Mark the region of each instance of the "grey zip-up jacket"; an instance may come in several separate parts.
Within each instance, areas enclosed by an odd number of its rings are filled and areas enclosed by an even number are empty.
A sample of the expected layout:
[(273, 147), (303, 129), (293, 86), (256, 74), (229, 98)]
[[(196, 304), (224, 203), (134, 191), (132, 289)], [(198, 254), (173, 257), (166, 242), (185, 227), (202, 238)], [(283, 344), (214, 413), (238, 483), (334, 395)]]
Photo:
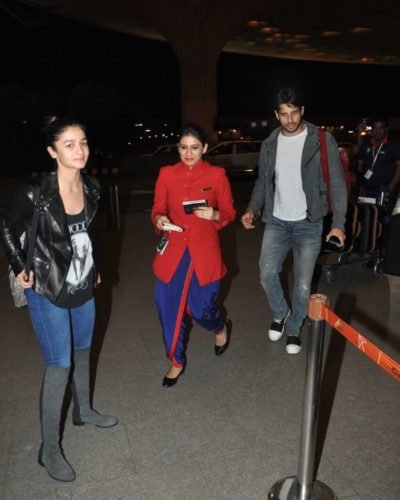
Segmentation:
[[(327, 187), (324, 181), (320, 157), (320, 144), (318, 136), (318, 129), (315, 125), (304, 121), (307, 127), (307, 134), (302, 154), (301, 169), (302, 183), (307, 205), (307, 219), (313, 222), (320, 222), (327, 213), (328, 208), (327, 197)], [(277, 151), (277, 139), (282, 127), (277, 127), (262, 144), (259, 160), (258, 178), (255, 184), (247, 210), (252, 210), (256, 215), (262, 211), (262, 221), (271, 224), (273, 215), (275, 188), (275, 170)], [(326, 132), (330, 179), (330, 189), (332, 196), (332, 210), (333, 214), (331, 227), (341, 229), (343, 232), (347, 207), (347, 192), (343, 170), (339, 156), (338, 146), (334, 138), (330, 133)]]

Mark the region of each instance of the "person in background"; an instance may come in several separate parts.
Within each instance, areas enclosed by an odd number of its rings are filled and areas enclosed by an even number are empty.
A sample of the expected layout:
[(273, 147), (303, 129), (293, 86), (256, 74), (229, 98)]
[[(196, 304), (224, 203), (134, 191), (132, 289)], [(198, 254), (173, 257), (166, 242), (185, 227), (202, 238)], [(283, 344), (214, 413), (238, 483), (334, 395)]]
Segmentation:
[(365, 137), (360, 146), (358, 156), (358, 169), (361, 176), (361, 184), (364, 191), (368, 196), (378, 197), (383, 190), (386, 194), (386, 197), (395, 202), (396, 201), (400, 182), (400, 141), (397, 139), (388, 135), (388, 122), (386, 118), (380, 117), (374, 117), (371, 121), (372, 128), (371, 132), (371, 136)]
[[(38, 460), (39, 464), (45, 467), (52, 478), (61, 481), (73, 481), (76, 473), (66, 459), (60, 446), (60, 417), (67, 385), (72, 372), (72, 390), (74, 405), (72, 415), (73, 424), (79, 426), (90, 424), (103, 428), (115, 426), (117, 421), (116, 417), (103, 415), (92, 409), (90, 401), (90, 352), (95, 319), (94, 288), (101, 280), (96, 272), (93, 252), (94, 240), (94, 220), (98, 207), (100, 192), (98, 181), (82, 173), (89, 156), (89, 149), (84, 125), (75, 119), (54, 117), (49, 119), (45, 127), (48, 154), (55, 160), (56, 170), (34, 183), (22, 186), (10, 202), (1, 221), (0, 233), (8, 259), (20, 285), (24, 287), (31, 320), (43, 354), (45, 365), (44, 375), (40, 398), (40, 413), (42, 437)], [(32, 271), (27, 275), (25, 271), (26, 245), (21, 246), (17, 231), (21, 225), (29, 236), (34, 210), (40, 210), (38, 229), (34, 247)]]
[[(215, 355), (222, 355), (229, 343), (228, 321), (222, 319), (216, 304), (221, 281), (227, 270), (222, 260), (218, 232), (232, 222), (236, 216), (229, 182), (224, 169), (220, 167), (213, 166), (203, 160), (203, 155), (207, 150), (207, 142), (203, 129), (195, 123), (188, 123), (181, 129), (178, 150), (181, 159), (179, 163), (161, 168), (156, 184), (151, 218), (157, 232), (163, 231), (164, 235), (153, 263), (153, 268), (156, 278), (155, 299), (162, 328), (166, 353), (171, 365), (162, 382), (163, 387), (174, 386), (186, 365), (185, 346), (185, 335), (186, 329), (185, 314), (189, 315), (201, 326), (215, 335)], [(182, 231), (170, 230), (167, 225), (173, 223)]]
[(396, 201), (393, 211), (389, 214), (384, 245), (383, 260), (383, 273), (398, 276), (400, 276), (400, 199), (400, 195)]
[[(279, 90), (276, 100), (275, 114), (280, 124), (262, 144), (259, 162), (259, 174), (247, 209), (241, 220), (245, 229), (253, 229), (255, 218), (263, 208), (262, 219), (266, 224), (263, 239), (259, 264), (261, 284), (266, 294), (274, 319), (268, 331), (270, 341), (278, 341), (287, 329), (286, 350), (287, 354), (298, 354), (301, 350), (300, 330), (306, 315), (312, 278), (317, 257), (320, 251), (323, 225), (323, 217), (328, 213), (327, 190), (322, 174), (320, 147), (317, 126), (303, 120), (304, 106), (302, 98), (298, 90), (289, 88)], [(327, 241), (335, 238), (338, 245), (344, 245), (344, 227), (347, 205), (347, 193), (344, 175), (336, 142), (331, 133), (326, 133), (326, 137), (333, 211), (331, 227), (326, 236)], [(294, 262), (294, 283), (292, 293), (292, 309), (290, 309), (284, 295), (279, 275), (289, 250), (292, 250)]]

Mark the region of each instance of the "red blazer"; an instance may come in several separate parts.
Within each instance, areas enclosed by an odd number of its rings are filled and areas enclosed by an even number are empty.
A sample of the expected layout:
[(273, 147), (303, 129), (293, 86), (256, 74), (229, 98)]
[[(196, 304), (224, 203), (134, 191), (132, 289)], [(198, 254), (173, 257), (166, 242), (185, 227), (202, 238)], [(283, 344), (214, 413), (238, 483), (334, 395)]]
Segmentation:
[[(157, 254), (153, 263), (153, 271), (158, 278), (167, 283), (171, 280), (187, 247), (198, 279), (201, 286), (222, 278), (226, 272), (226, 268), (222, 260), (219, 240), (218, 231), (234, 220), (236, 213), (234, 208), (230, 185), (223, 168), (213, 166), (202, 160), (191, 169), (182, 162), (161, 168), (156, 184), (154, 202), (151, 215), (154, 224), (156, 215), (167, 215), (173, 224), (183, 227), (184, 232), (167, 232), (169, 243), (162, 255)], [(182, 204), (183, 201), (206, 199), (209, 205), (220, 211), (220, 221), (210, 221), (200, 218), (193, 214), (185, 214)]]

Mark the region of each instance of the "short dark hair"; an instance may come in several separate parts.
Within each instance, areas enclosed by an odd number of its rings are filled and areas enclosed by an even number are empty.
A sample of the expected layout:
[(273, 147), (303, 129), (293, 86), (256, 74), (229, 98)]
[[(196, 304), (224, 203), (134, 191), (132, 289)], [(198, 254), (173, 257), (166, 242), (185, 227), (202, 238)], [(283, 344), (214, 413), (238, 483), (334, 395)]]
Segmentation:
[(370, 122), (372, 126), (374, 123), (380, 122), (384, 123), (387, 128), (388, 124), (388, 118), (383, 116), (375, 115), (377, 116), (373, 116), (370, 121)]
[(297, 88), (283, 88), (278, 91), (275, 102), (275, 110), (278, 111), (281, 104), (285, 104), (289, 106), (296, 107), (300, 107), (304, 106), (303, 97), (301, 93)]
[(56, 143), (60, 136), (67, 128), (72, 127), (80, 127), (86, 134), (86, 128), (84, 124), (78, 120), (74, 118), (70, 117), (63, 117), (47, 116), (44, 120), (43, 127), (43, 131), (45, 135), (46, 146), (50, 146), (54, 149)]
[(189, 122), (184, 125), (181, 129), (179, 133), (179, 137), (181, 138), (190, 135), (194, 137), (199, 140), (202, 144), (204, 147), (207, 142), (207, 140), (205, 132), (203, 128), (199, 125), (195, 123), (191, 123)]

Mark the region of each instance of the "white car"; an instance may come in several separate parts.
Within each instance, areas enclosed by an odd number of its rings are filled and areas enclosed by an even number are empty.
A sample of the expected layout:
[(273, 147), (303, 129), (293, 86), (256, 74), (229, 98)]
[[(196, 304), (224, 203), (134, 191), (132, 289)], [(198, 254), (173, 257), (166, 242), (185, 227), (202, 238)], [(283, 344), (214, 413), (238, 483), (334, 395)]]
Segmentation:
[(157, 147), (154, 152), (150, 153), (142, 154), (139, 160), (143, 166), (145, 172), (154, 174), (158, 172), (161, 167), (168, 165), (173, 165), (179, 161), (179, 155), (176, 142), (175, 144), (163, 144)]
[(225, 168), (228, 176), (234, 177), (239, 176), (255, 177), (258, 169), (258, 161), (262, 140), (238, 140), (236, 141), (227, 141), (219, 143), (209, 149), (205, 156), (207, 161), (214, 165), (221, 166)]

